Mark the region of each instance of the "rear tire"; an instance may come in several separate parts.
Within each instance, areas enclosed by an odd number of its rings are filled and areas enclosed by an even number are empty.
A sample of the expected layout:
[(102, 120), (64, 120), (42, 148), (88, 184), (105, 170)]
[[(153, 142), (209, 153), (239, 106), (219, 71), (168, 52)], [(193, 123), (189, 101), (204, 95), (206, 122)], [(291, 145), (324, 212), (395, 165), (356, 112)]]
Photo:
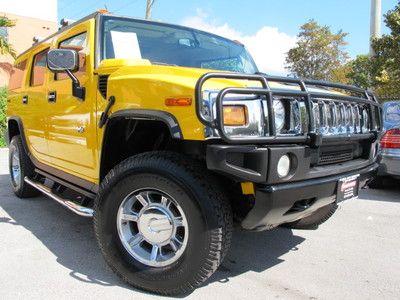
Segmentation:
[(17, 197), (22, 198), (29, 198), (34, 197), (40, 195), (40, 192), (25, 182), (24, 179), (26, 177), (31, 178), (35, 176), (35, 172), (34, 167), (23, 146), (21, 136), (17, 135), (12, 138), (9, 147), (9, 168), (11, 180), (12, 187), (14, 192)]
[(377, 176), (368, 183), (368, 187), (372, 189), (383, 189), (385, 186), (385, 177), (379, 176)]
[[(216, 180), (202, 165), (180, 154), (161, 152), (149, 152), (129, 158), (113, 168), (103, 181), (95, 205), (94, 226), (97, 239), (105, 260), (114, 272), (130, 285), (145, 290), (164, 295), (186, 294), (208, 279), (217, 269), (229, 249), (232, 233), (232, 212), (227, 200)], [(174, 226), (174, 221), (164, 222), (172, 214), (180, 216), (180, 225)], [(120, 223), (121, 214), (128, 221)], [(126, 212), (131, 215), (126, 218)]]
[(320, 208), (311, 215), (302, 219), (289, 223), (284, 224), (284, 226), (293, 229), (298, 229), (313, 230), (318, 228), (321, 224), (325, 222), (334, 214), (338, 207), (336, 203), (333, 203), (326, 206)]

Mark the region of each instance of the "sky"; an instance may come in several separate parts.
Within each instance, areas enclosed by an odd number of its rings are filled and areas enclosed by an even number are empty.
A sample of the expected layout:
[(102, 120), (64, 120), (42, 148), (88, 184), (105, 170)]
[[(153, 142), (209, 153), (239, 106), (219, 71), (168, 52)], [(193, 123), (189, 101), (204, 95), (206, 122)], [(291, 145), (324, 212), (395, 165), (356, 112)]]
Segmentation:
[[(346, 49), (353, 59), (360, 54), (368, 54), (369, 48), (370, 0), (224, 0), (155, 0), (152, 19), (164, 22), (185, 25), (218, 34), (233, 39), (239, 40), (246, 45), (256, 62), (260, 70), (272, 74), (284, 75), (286, 71), (284, 67), (285, 53), (295, 45), (300, 26), (312, 18), (320, 24), (329, 26), (334, 33), (340, 30), (349, 33), (346, 39), (348, 43)], [(110, 12), (121, 15), (144, 18), (146, 0), (58, 0), (58, 17), (76, 20), (87, 15), (95, 10), (107, 8)], [(382, 14), (395, 7), (400, 0), (382, 0)], [(387, 28), (382, 24), (382, 33), (388, 33)]]

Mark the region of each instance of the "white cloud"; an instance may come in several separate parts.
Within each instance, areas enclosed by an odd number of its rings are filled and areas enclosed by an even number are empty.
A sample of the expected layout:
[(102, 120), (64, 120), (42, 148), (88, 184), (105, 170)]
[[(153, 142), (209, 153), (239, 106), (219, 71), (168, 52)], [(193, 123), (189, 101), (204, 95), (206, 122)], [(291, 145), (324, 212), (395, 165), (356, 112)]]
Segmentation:
[(284, 67), (286, 53), (296, 44), (296, 37), (292, 36), (280, 31), (277, 27), (264, 26), (252, 35), (246, 35), (234, 29), (226, 23), (222, 24), (218, 24), (214, 21), (210, 19), (208, 15), (202, 10), (198, 8), (196, 16), (192, 16), (187, 18), (182, 21), (183, 25), (210, 32), (233, 40), (237, 40), (246, 45), (247, 48), (253, 57), (261, 71), (271, 74), (285, 75), (287, 72)]

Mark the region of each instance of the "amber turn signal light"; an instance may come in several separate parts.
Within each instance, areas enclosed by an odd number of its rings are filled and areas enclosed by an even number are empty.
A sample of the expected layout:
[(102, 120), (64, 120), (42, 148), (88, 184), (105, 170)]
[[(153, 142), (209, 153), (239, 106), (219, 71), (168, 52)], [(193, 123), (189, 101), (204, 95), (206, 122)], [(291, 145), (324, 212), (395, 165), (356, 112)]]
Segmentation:
[(168, 98), (165, 100), (165, 104), (168, 106), (190, 106), (192, 103), (192, 99), (190, 98)]
[(234, 105), (236, 106), (224, 106), (223, 109), (224, 124), (228, 126), (239, 126), (246, 125), (247, 121), (247, 116), (246, 107), (244, 106)]

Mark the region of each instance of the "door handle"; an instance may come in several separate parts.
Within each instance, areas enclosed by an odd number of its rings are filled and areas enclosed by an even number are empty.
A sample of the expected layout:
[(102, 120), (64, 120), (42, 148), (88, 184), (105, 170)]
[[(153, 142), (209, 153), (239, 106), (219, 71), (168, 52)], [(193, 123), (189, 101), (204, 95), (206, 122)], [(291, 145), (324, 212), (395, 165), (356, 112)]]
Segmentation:
[(28, 104), (28, 96), (26, 95), (22, 97), (22, 103), (24, 104)]
[(56, 101), (56, 91), (52, 91), (48, 93), (48, 102), (53, 103), (57, 102)]

